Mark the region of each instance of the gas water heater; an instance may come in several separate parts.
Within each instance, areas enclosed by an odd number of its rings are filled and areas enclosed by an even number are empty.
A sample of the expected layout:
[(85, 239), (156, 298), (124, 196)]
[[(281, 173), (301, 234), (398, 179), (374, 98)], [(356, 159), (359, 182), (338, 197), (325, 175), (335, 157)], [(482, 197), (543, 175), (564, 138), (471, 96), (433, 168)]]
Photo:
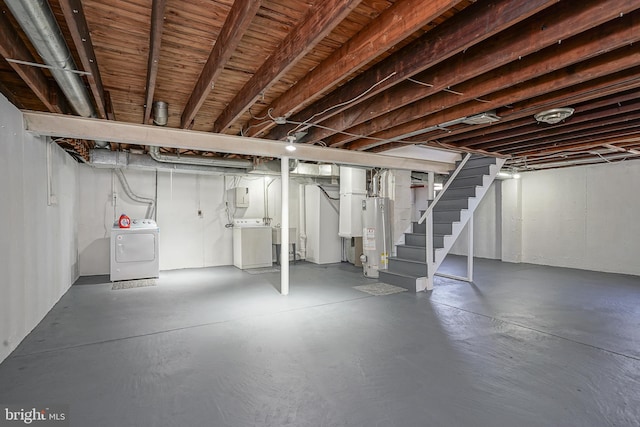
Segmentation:
[(367, 277), (377, 278), (379, 275), (379, 270), (386, 270), (388, 267), (388, 259), (390, 255), (392, 245), (391, 226), (391, 220), (392, 202), (389, 198), (383, 197), (369, 197), (362, 201), (362, 217), (363, 233), (362, 237), (363, 253), (361, 257), (364, 275)]

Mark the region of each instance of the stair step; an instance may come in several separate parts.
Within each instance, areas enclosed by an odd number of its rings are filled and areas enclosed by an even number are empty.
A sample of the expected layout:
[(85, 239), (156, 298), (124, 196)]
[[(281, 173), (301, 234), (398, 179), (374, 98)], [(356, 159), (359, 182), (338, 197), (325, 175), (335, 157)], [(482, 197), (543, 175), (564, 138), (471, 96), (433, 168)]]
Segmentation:
[(444, 200), (459, 199), (463, 197), (475, 197), (477, 186), (472, 186), (456, 188), (448, 188), (442, 196), (440, 200)]
[(473, 176), (461, 177), (455, 177), (452, 183), (449, 185), (448, 190), (464, 187), (473, 186), (482, 186), (483, 182), (484, 175), (471, 175)]
[(412, 222), (412, 232), (415, 233), (420, 233), (425, 234), (426, 232), (426, 222), (424, 222), (421, 224), (420, 224), (417, 222)]
[[(477, 156), (473, 155), (472, 156), (465, 164), (464, 168), (468, 167), (472, 167), (486, 165), (496, 164), (496, 158), (487, 156), (481, 156), (475, 157)], [(460, 162), (456, 162), (456, 168), (459, 163)]]
[(460, 209), (467, 209), (469, 204), (468, 198), (459, 198), (461, 199), (440, 200), (434, 209), (441, 208), (445, 210)]
[(479, 175), (490, 175), (490, 168), (491, 164), (481, 165), (476, 165), (476, 166), (465, 164), (465, 167), (458, 173), (457, 177), (463, 177)]
[(425, 247), (426, 245), (426, 234), (424, 233), (405, 233), (405, 244), (412, 246), (420, 246)]
[(416, 281), (417, 277), (412, 276), (399, 273), (394, 273), (387, 270), (380, 270), (379, 275), (379, 279), (381, 282), (390, 284), (404, 288), (411, 292), (417, 292), (416, 285)]
[(444, 237), (448, 235), (449, 234), (434, 234), (433, 239), (433, 245), (434, 249), (443, 248), (444, 246)]
[(460, 221), (461, 214), (461, 210), (434, 210), (433, 215), (434, 223), (453, 222)]
[[(433, 230), (434, 234), (449, 235), (452, 233), (452, 221), (434, 221), (433, 226)], [(426, 222), (419, 224), (416, 222), (412, 222), (412, 230), (413, 234), (426, 234)]]
[(424, 247), (408, 245), (404, 244), (404, 245), (396, 245), (397, 255), (398, 259), (399, 258), (417, 261), (426, 262), (426, 248)]
[(411, 275), (418, 277), (426, 277), (428, 268), (425, 262), (395, 257), (391, 257), (387, 260), (389, 261), (387, 272), (396, 273)]
[(433, 233), (436, 235), (451, 235), (452, 233), (452, 222), (434, 222), (433, 227)]

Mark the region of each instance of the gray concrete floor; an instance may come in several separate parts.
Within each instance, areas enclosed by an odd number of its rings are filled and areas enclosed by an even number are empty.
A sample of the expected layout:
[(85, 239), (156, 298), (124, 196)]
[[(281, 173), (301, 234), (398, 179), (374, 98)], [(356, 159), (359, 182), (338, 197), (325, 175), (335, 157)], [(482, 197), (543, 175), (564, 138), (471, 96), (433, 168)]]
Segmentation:
[[(232, 267), (163, 272), (157, 286), (113, 291), (103, 280), (83, 279), (70, 290), (0, 368), (0, 403), (69, 403), (71, 425), (76, 426), (612, 426), (640, 426), (640, 277), (483, 260), (476, 260), (475, 284), (439, 278), (433, 292), (417, 294), (404, 293), (375, 297), (351, 287), (376, 282), (347, 264), (324, 266), (302, 263), (291, 267), (292, 293), (286, 298), (278, 295), (279, 273), (252, 275)], [(442, 270), (459, 273), (465, 259), (451, 257)]]

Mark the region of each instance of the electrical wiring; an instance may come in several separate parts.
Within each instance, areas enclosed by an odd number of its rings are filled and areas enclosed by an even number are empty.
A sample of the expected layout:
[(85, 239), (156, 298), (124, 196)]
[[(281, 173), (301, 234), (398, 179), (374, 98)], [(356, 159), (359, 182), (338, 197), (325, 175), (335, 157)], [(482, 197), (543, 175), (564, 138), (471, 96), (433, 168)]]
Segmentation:
[[(311, 124), (309, 122), (318, 116), (320, 116), (330, 111), (350, 104), (365, 96), (374, 89), (392, 77), (397, 74), (397, 72), (393, 72), (383, 79), (377, 82), (369, 88), (360, 94), (355, 97), (351, 99), (335, 105), (313, 115), (307, 119), (300, 123), (303, 125)], [(300, 128), (300, 124), (299, 126), (288, 133), (295, 133)]]
[(248, 126), (245, 130), (245, 128), (241, 128), (240, 132), (241, 136), (245, 136), (244, 133), (252, 128), (261, 126), (265, 124), (270, 123), (273, 121), (271, 120), (264, 120), (262, 122)]
[[(408, 78), (407, 80), (414, 83), (428, 87), (434, 87), (434, 85), (424, 82), (412, 78)], [(450, 87), (446, 87), (448, 88), (443, 89), (443, 91), (447, 92), (461, 96), (464, 95), (463, 93), (450, 89)], [(486, 100), (479, 98), (474, 98), (474, 100), (479, 102), (486, 103), (490, 103), (491, 101)]]

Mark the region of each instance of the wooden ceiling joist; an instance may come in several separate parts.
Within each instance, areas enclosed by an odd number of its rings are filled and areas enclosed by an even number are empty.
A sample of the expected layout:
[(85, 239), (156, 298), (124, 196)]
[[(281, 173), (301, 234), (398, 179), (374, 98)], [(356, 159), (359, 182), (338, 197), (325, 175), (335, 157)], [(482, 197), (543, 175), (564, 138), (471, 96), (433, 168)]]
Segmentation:
[(98, 114), (100, 118), (106, 118), (106, 104), (103, 85), (90, 33), (82, 5), (81, 0), (59, 0), (60, 5), (77, 52), (84, 70), (90, 73), (87, 78), (94, 99)]
[(228, 105), (214, 123), (213, 132), (222, 132), (250, 107), (259, 98), (260, 94), (269, 89), (273, 83), (277, 80), (310, 51), (336, 27), (363, 0), (316, 0), (316, 2), (302, 22), (294, 29), (288, 35)]
[[(606, 76), (618, 70), (630, 69), (640, 62), (640, 49), (634, 46), (629, 46), (597, 57), (590, 61), (578, 64), (570, 69), (562, 69), (532, 80), (525, 84), (521, 83), (510, 88), (491, 94), (489, 103), (480, 103), (472, 101), (460, 105), (409, 121), (404, 122), (400, 125), (388, 128), (382, 131), (368, 136), (384, 140), (396, 138), (400, 138), (404, 135), (414, 133), (426, 128), (444, 123), (464, 117), (469, 117), (483, 112), (489, 109), (493, 109), (570, 87), (574, 85), (600, 77)], [(381, 144), (381, 142), (363, 139), (348, 144), (349, 149), (367, 149)]]
[(0, 93), (2, 93), (9, 101), (10, 102), (20, 109), (24, 109), (24, 105), (22, 103), (10, 88), (1, 81), (0, 82)]
[(152, 0), (151, 26), (149, 40), (149, 53), (147, 65), (147, 73), (145, 89), (145, 99), (143, 120), (142, 124), (148, 124), (151, 117), (151, 113), (153, 108), (153, 102), (157, 77), (159, 65), (160, 52), (164, 20), (164, 16), (166, 5), (166, 0)]
[[(506, 124), (512, 121), (526, 117), (531, 117), (536, 113), (551, 108), (591, 102), (595, 108), (612, 103), (609, 96), (619, 93), (636, 94), (640, 84), (640, 65), (588, 81), (556, 91), (539, 96), (498, 110), (498, 115), (502, 117), (501, 124)], [(459, 145), (444, 144), (439, 141), (438, 137), (433, 135), (420, 141), (413, 140), (413, 143), (427, 144), (454, 149), (460, 149)], [(369, 150), (372, 152), (381, 152), (407, 144), (392, 142), (376, 146)], [(546, 152), (546, 148), (541, 147), (541, 152)]]
[[(304, 122), (313, 117), (313, 122), (318, 123), (341, 112), (357, 103), (361, 103), (403, 81), (453, 56), (546, 8), (558, 1), (551, 0), (492, 0), (487, 2), (478, 2), (467, 8), (464, 13), (453, 17), (418, 39), (374, 66), (338, 89), (293, 116), (291, 120), (295, 122)], [(278, 126), (269, 133), (270, 139), (281, 139), (295, 126)]]
[[(69, 111), (69, 108), (60, 92), (58, 88), (51, 85), (40, 68), (9, 62), (9, 64), (20, 77), (26, 83), (36, 96), (46, 107), (49, 111), (59, 113), (65, 113)], [(19, 36), (6, 16), (0, 12), (0, 53), (5, 58), (18, 60), (35, 63), (35, 59)]]
[[(436, 138), (443, 143), (470, 146), (519, 135), (523, 135), (541, 130), (540, 125), (532, 116), (528, 115), (521, 118), (484, 125), (479, 125), (470, 130), (468, 126), (462, 126), (456, 129), (449, 129), (444, 137), (441, 132), (434, 132), (416, 137), (415, 141)], [(626, 105), (630, 102), (635, 104), (638, 94), (632, 91), (613, 96), (605, 97), (579, 104), (574, 104), (575, 114), (567, 121), (555, 125), (552, 127), (562, 127), (566, 125), (585, 122), (619, 114), (624, 111), (631, 111), (632, 107), (628, 110)]]
[[(273, 117), (288, 117), (305, 106), (315, 101), (327, 91), (342, 81), (360, 68), (400, 42), (413, 33), (423, 27), (460, 2), (460, 0), (400, 0), (387, 9), (355, 36), (345, 43), (286, 92), (272, 102), (267, 109), (272, 111)], [(268, 121), (265, 126), (260, 126), (261, 120), (251, 119), (248, 127), (253, 130), (247, 134), (253, 136), (263, 135), (276, 124)]]
[[(532, 139), (525, 141), (520, 141), (509, 144), (504, 144), (497, 149), (501, 154), (508, 155), (526, 155), (536, 148), (543, 146), (551, 146), (558, 147), (567, 144), (574, 144), (581, 141), (606, 140), (623, 137), (631, 136), (638, 133), (640, 126), (640, 121), (637, 114), (636, 119), (622, 122), (599, 127), (592, 127), (581, 131), (577, 131), (571, 134), (564, 134), (557, 137), (544, 137)], [(479, 150), (484, 148), (477, 147)]]
[[(494, 133), (490, 137), (476, 138), (470, 141), (465, 141), (465, 146), (468, 146), (481, 149), (491, 149), (515, 143), (523, 143), (532, 140), (552, 136), (558, 136), (588, 129), (600, 128), (605, 126), (639, 118), (640, 105), (640, 101), (628, 105), (620, 106), (614, 106), (606, 110), (599, 110), (589, 113), (576, 115), (563, 122), (552, 125), (537, 123), (532, 118), (528, 119), (533, 123), (526, 126), (518, 127), (499, 133)], [(443, 138), (439, 142), (454, 144), (453, 141)]]
[(205, 65), (188, 100), (181, 116), (181, 127), (185, 129), (191, 126), (194, 119), (221, 73), (237, 47), (260, 7), (262, 0), (235, 0), (220, 33), (213, 47)]
[[(529, 21), (500, 34), (495, 40), (487, 42), (496, 49), (473, 49), (416, 77), (417, 81), (425, 80), (434, 87), (427, 87), (411, 82), (403, 83), (371, 99), (367, 104), (350, 109), (324, 122), (323, 126), (357, 135), (369, 135), (395, 125), (423, 116), (429, 112), (447, 108), (475, 99), (490, 98), (485, 95), (537, 77), (549, 72), (581, 62), (608, 51), (640, 41), (640, 10), (620, 18), (618, 12), (599, 13), (597, 19), (587, 22), (584, 17), (600, 11), (601, 3), (592, 0), (584, 9), (577, 10), (569, 4), (562, 3)], [(323, 130), (310, 130), (306, 142), (313, 143), (321, 138), (330, 146), (341, 146), (355, 138), (342, 133), (326, 140), (331, 131)], [(435, 93), (448, 88), (453, 89), (456, 94), (449, 92)], [(546, 26), (545, 31), (539, 31), (543, 22)], [(593, 29), (587, 25), (599, 25), (608, 22)], [(578, 37), (571, 37), (584, 31), (589, 30)], [(415, 116), (410, 119), (402, 115)], [(480, 77), (468, 79), (475, 75)]]

